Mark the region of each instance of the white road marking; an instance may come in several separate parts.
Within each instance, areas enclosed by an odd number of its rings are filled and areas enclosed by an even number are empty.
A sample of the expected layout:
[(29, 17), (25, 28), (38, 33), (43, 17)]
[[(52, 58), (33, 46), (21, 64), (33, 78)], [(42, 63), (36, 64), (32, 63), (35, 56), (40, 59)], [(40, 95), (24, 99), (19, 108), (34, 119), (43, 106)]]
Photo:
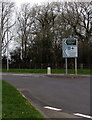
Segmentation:
[(20, 89), (17, 89), (22, 96), (22, 97), (26, 98), (24, 94), (23, 95), (21, 91), (20, 93)]
[(23, 94), (21, 95), (25, 98), (26, 98)]
[(60, 109), (48, 106), (45, 106), (44, 108), (57, 111), (61, 111), (63, 109)]
[(78, 113), (74, 113), (74, 115), (86, 118), (92, 119), (92, 116), (82, 114)]

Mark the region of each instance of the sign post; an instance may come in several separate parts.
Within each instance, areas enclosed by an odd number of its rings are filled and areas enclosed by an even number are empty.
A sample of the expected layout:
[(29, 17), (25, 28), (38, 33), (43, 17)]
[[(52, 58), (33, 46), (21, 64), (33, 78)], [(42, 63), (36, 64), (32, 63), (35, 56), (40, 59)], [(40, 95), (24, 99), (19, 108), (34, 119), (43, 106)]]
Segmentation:
[(66, 75), (68, 73), (67, 66), (67, 58), (65, 58), (65, 64), (66, 68), (65, 66), (66, 70)]
[(77, 58), (75, 58), (75, 73), (77, 76)]
[(77, 76), (77, 64), (78, 50), (78, 40), (75, 38), (65, 38), (64, 40), (63, 38), (62, 45), (62, 54), (64, 59), (65, 57), (65, 62), (66, 66), (65, 64), (66, 68), (66, 75), (68, 73), (67, 70), (67, 58), (75, 58), (75, 73)]

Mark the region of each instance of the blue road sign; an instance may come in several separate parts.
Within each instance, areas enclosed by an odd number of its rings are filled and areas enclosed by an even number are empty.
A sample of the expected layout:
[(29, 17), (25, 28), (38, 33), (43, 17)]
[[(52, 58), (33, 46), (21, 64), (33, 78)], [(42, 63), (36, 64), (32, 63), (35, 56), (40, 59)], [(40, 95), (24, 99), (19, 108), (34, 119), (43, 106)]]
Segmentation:
[(66, 58), (74, 58), (78, 57), (78, 43), (77, 39), (73, 38), (66, 38), (68, 39), (64, 39), (62, 42), (62, 47), (63, 57)]

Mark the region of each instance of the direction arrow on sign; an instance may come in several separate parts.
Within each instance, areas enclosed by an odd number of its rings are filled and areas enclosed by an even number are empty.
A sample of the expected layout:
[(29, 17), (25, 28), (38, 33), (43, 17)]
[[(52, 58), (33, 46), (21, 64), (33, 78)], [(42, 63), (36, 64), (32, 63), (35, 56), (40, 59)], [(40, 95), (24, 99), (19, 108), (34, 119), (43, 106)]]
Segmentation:
[(74, 46), (68, 46), (70, 47), (66, 47), (64, 51), (65, 55), (65, 57), (77, 57), (77, 53), (76, 50), (77, 52), (77, 47), (76, 46), (72, 47)]

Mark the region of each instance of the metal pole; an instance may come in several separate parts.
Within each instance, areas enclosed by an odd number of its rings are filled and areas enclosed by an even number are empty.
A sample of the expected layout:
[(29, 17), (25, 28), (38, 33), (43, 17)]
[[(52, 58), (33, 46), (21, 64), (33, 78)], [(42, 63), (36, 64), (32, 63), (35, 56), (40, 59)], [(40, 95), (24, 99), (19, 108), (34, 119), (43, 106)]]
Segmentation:
[(8, 52), (8, 17), (7, 19), (7, 72), (9, 69), (9, 65)]
[(75, 73), (77, 76), (77, 58), (75, 58)]
[(7, 52), (7, 72), (9, 69), (9, 65), (8, 54), (8, 50)]
[(67, 70), (67, 58), (65, 58), (65, 62), (66, 70), (66, 75), (68, 73)]
[(23, 56), (22, 53), (22, 46), (21, 49), (21, 57), (20, 55), (21, 61), (23, 59), (22, 56)]

